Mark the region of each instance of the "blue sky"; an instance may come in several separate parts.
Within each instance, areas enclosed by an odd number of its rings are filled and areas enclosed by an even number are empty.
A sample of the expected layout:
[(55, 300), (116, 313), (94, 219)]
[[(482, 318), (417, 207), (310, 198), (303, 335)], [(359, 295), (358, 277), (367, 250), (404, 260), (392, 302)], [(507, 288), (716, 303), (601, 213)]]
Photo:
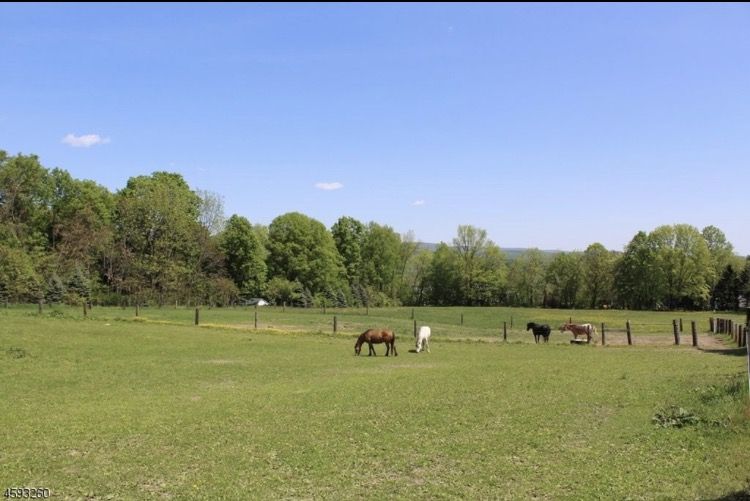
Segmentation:
[(721, 227), (740, 254), (750, 254), (748, 160), (750, 156), (750, 6), (746, 4), (567, 5), (375, 4), (280, 5), (2, 4), (0, 8), (0, 150), (38, 154), (46, 167), (61, 167), (117, 191), (132, 176), (163, 170), (181, 172), (192, 187), (221, 193), (228, 214), (238, 213), (264, 225), (285, 212), (300, 211), (330, 226), (341, 215), (388, 225), (428, 242), (450, 241), (460, 223), (480, 226), (499, 246), (579, 250), (596, 241), (618, 251), (639, 231), (676, 223)]

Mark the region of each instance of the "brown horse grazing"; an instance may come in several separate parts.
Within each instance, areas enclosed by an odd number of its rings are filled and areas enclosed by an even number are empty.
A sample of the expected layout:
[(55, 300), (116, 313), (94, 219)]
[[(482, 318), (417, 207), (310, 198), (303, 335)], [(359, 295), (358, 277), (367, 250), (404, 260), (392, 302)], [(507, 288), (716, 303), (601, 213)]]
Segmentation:
[(585, 335), (587, 339), (587, 343), (591, 341), (592, 337), (597, 335), (596, 329), (594, 325), (586, 323), (587, 324), (578, 324), (566, 323), (561, 326), (560, 331), (562, 332), (569, 331), (574, 334), (574, 339), (578, 339), (578, 335)]
[(369, 348), (369, 352), (368, 356), (376, 355), (373, 344), (386, 343), (386, 356), (389, 356), (390, 351), (392, 350), (394, 356), (397, 356), (395, 341), (396, 337), (394, 332), (390, 330), (380, 329), (368, 329), (359, 336), (354, 348), (355, 352), (355, 355), (360, 355), (361, 347), (365, 342), (368, 343)]

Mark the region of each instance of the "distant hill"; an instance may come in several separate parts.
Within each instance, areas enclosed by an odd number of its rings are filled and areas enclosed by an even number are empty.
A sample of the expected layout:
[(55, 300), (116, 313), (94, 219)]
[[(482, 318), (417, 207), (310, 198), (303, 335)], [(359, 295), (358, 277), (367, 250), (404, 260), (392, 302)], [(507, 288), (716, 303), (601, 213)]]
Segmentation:
[[(529, 248), (500, 248), (505, 254), (508, 260), (512, 261), (525, 251), (530, 250)], [(419, 247), (426, 250), (435, 251), (439, 244), (433, 243), (420, 242)], [(545, 256), (551, 259), (557, 254), (563, 251), (558, 250), (547, 250), (539, 249)]]

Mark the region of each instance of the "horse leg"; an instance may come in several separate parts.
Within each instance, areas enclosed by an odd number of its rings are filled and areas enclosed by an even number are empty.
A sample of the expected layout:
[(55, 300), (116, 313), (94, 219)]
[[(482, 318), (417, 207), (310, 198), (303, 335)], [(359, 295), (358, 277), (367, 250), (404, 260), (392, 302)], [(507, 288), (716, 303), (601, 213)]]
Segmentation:
[(426, 338), (424, 342), (425, 344), (426, 350), (429, 354), (430, 353), (429, 344), (429, 338)]
[(387, 341), (385, 344), (386, 348), (386, 353), (385, 355), (386, 357), (389, 356), (390, 350), (390, 345)]
[(397, 353), (395, 345), (395, 338), (391, 343), (391, 348), (393, 352), (395, 358), (396, 355), (397, 357)]
[(372, 343), (370, 342), (368, 342), (369, 349), (368, 356), (377, 356)]

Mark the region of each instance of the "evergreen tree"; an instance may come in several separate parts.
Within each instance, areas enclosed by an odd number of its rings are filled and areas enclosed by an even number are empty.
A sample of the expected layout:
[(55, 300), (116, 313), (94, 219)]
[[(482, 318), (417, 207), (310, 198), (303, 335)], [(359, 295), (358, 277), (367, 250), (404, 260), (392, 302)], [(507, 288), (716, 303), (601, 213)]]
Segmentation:
[(45, 302), (52, 304), (58, 304), (62, 302), (66, 291), (63, 282), (57, 274), (53, 274), (50, 278), (47, 283), (47, 288), (45, 294)]

